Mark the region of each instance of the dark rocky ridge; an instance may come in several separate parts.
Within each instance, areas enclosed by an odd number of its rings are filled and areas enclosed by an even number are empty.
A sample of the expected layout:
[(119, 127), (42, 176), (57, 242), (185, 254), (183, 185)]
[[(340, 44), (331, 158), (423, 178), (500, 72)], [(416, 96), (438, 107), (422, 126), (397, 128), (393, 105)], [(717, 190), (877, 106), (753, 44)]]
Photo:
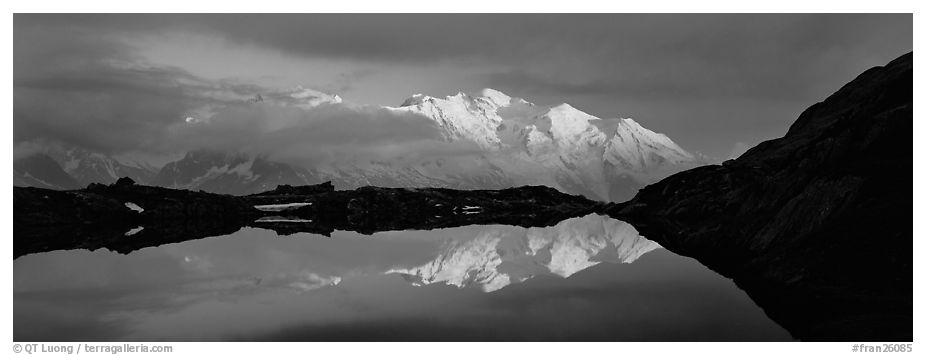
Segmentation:
[[(579, 196), (567, 195), (549, 187), (529, 186), (500, 190), (457, 190), (437, 188), (412, 189), (367, 187), (345, 191), (335, 191), (330, 183), (296, 187), (284, 185), (270, 191), (248, 196), (236, 196), (136, 185), (129, 179), (123, 178), (111, 185), (93, 184), (82, 190), (60, 191), (29, 187), (14, 187), (14, 258), (27, 254), (57, 250), (106, 248), (123, 254), (146, 247), (233, 233), (244, 227), (271, 229), (280, 235), (305, 232), (329, 236), (335, 230), (356, 231), (365, 234), (391, 230), (446, 228), (474, 224), (504, 224), (524, 226), (551, 226), (562, 220), (598, 211), (605, 205)], [(282, 211), (260, 211), (253, 206), (293, 203), (312, 204)], [(141, 206), (143, 212), (137, 212), (127, 207), (126, 202)], [(266, 222), (260, 218), (269, 218), (277, 222)]]
[(644, 235), (678, 254), (690, 256), (735, 281), (773, 318), (801, 340), (885, 340), (912, 341), (912, 230), (910, 218), (912, 199), (912, 52), (884, 66), (867, 70), (824, 101), (812, 106), (802, 113), (784, 137), (763, 142), (736, 159), (679, 173), (641, 190), (631, 201), (610, 206), (607, 214), (632, 224)]

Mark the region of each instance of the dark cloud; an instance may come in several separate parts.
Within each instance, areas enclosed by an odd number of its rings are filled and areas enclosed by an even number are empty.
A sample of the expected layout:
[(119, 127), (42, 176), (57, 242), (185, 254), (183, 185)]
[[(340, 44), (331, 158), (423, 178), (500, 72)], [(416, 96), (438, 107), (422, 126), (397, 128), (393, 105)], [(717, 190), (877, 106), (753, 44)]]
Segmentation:
[(57, 71), (45, 76), (37, 76), (14, 80), (14, 140), (23, 141), (45, 138), (89, 148), (93, 150), (116, 153), (136, 149), (166, 150), (164, 139), (171, 124), (182, 122), (188, 112), (209, 105), (222, 105), (242, 101), (241, 96), (253, 95), (258, 89), (248, 86), (239, 86), (219, 82), (211, 83), (200, 80), (181, 70), (155, 67), (119, 68), (97, 63), (72, 70)]
[[(476, 58), (519, 61), (535, 56), (572, 56), (582, 61), (623, 63), (629, 60), (654, 59), (670, 55), (677, 60), (698, 59), (719, 65), (727, 63), (746, 64), (741, 61), (745, 55), (768, 54), (781, 50), (793, 57), (876, 41), (880, 47), (890, 47), (899, 43), (909, 47), (912, 43), (912, 15), (908, 14), (157, 14), (21, 14), (16, 16), (16, 28), (41, 27), (56, 27), (89, 31), (147, 33), (177, 31), (207, 32), (224, 36), (228, 39), (303, 55), (376, 61), (428, 61), (446, 59)], [(767, 58), (764, 63), (771, 63), (782, 58)]]
[(339, 73), (333, 82), (322, 86), (319, 88), (326, 92), (337, 93), (342, 93), (350, 91), (355, 87), (357, 81), (375, 74), (376, 72), (370, 69), (361, 69), (343, 73)]
[(890, 59), (908, 50), (913, 45), (909, 17), (904, 15), (648, 15), (614, 27), (609, 37), (578, 43), (564, 40), (571, 49), (563, 57), (577, 56), (575, 67), (557, 65), (571, 60), (555, 57), (550, 65), (518, 66), (486, 75), (489, 85), (510, 87), (514, 90), (532, 93), (611, 96), (638, 98), (664, 97), (667, 101), (680, 98), (721, 99), (749, 97), (773, 100), (812, 99), (860, 70)]
[[(376, 71), (442, 65), (470, 73), (471, 83), (449, 82), (435, 73), (430, 80), (447, 92), (491, 87), (541, 103), (568, 102), (599, 117), (634, 116), (692, 149), (725, 156), (736, 141), (751, 144), (783, 131), (803, 108), (822, 99), (865, 69), (886, 62), (912, 49), (912, 14), (219, 14), (18, 14), (14, 16), (14, 133), (18, 141), (43, 134), (64, 135), (79, 128), (98, 129), (93, 122), (107, 122), (109, 128), (124, 133), (116, 143), (103, 136), (86, 135), (81, 142), (109, 149), (131, 141), (145, 142), (166, 129), (164, 124), (187, 111), (228, 94), (244, 95), (264, 89), (237, 82), (204, 82), (180, 69), (148, 67), (127, 69), (118, 63), (143, 63), (129, 43), (110, 39), (138, 35), (192, 33), (223, 38), (231, 43), (284, 53), (296, 58), (319, 58), (364, 64), (364, 68), (344, 75), (322, 89), (346, 92)], [(394, 103), (413, 93), (395, 92)], [(77, 102), (92, 99), (86, 109)], [(710, 131), (693, 133), (692, 126)]]
[[(373, 106), (325, 103), (332, 96), (311, 90), (288, 91), (228, 80), (207, 80), (179, 68), (159, 66), (147, 63), (136, 55), (133, 47), (82, 32), (68, 34), (45, 28), (30, 28), (17, 33), (18, 39), (31, 44), (16, 52), (17, 73), (14, 79), (14, 137), (19, 154), (37, 150), (36, 145), (75, 145), (107, 153), (142, 151), (150, 153), (169, 153), (202, 148), (251, 152), (290, 162), (309, 164), (345, 158), (364, 160), (406, 158), (431, 154), (457, 154), (473, 149), (464, 145), (447, 145), (432, 122), (423, 116), (397, 112)], [(347, 86), (356, 76), (368, 75), (364, 70), (344, 76), (342, 83)]]
[(153, 144), (163, 135), (164, 129), (171, 121), (181, 119), (182, 112), (200, 104), (201, 99), (191, 93), (193, 87), (204, 85), (199, 79), (177, 68), (152, 67), (144, 65), (129, 47), (119, 42), (90, 37), (83, 33), (31, 27), (26, 29), (17, 28), (14, 44), (14, 112), (13, 117), (14, 141), (19, 142), (40, 139), (47, 139), (109, 152)]

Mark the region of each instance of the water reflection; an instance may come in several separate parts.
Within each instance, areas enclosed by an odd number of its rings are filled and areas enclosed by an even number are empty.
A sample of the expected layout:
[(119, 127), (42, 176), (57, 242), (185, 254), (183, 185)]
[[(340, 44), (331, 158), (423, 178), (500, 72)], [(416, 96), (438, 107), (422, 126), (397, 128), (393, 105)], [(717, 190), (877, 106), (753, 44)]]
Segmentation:
[(510, 226), (470, 226), (428, 231), (381, 232), (368, 237), (352, 232), (335, 232), (331, 238), (301, 233), (283, 237), (262, 229), (244, 229), (231, 235), (147, 248), (125, 255), (103, 250), (69, 250), (27, 255), (14, 260), (14, 341), (299, 340), (782, 340), (791, 339), (727, 279), (718, 276), (691, 259), (680, 257), (639, 236), (630, 225), (600, 215), (565, 220), (549, 228), (526, 228)]
[(631, 263), (645, 253), (658, 248), (658, 244), (641, 237), (632, 226), (620, 221), (597, 215), (588, 216), (566, 220), (551, 228), (507, 228), (503, 227), (485, 228), (472, 239), (452, 239), (445, 242), (436, 258), (425, 264), (409, 268), (398, 268), (386, 272), (401, 274), (416, 285), (436, 283), (443, 283), (460, 287), (477, 287), (486, 292), (492, 292), (514, 283), (519, 283), (539, 275), (555, 275), (566, 278), (577, 272), (602, 262), (619, 263)]

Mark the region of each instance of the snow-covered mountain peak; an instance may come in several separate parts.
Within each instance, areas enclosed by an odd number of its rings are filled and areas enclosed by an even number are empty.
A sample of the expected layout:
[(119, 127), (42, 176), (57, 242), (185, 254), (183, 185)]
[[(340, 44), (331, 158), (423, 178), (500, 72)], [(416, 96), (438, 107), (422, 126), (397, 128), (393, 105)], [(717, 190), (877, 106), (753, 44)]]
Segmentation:
[(426, 100), (433, 99), (432, 97), (420, 93), (416, 93), (405, 100), (403, 102), (399, 107), (417, 106), (423, 104)]
[[(454, 158), (456, 163), (443, 166), (480, 166), (486, 169), (478, 173), (464, 169), (466, 174), (504, 175), (506, 181), (516, 181), (522, 184), (541, 184), (598, 199), (618, 201), (631, 197), (640, 187), (673, 173), (699, 164), (700, 160), (677, 145), (664, 135), (648, 130), (632, 119), (611, 118), (601, 119), (567, 103), (551, 106), (538, 106), (493, 89), (484, 89), (476, 94), (459, 93), (442, 99), (418, 94), (406, 100), (401, 107), (385, 109), (425, 116), (435, 124), (445, 140), (473, 142), (485, 151), (481, 156), (470, 158), (480, 163), (462, 161), (468, 157)], [(447, 179), (446, 175), (438, 175), (437, 179)]]
[(498, 106), (502, 107), (510, 105), (512, 98), (509, 96), (497, 90), (489, 88), (485, 88), (480, 91), (480, 96), (488, 99), (495, 103)]
[(550, 112), (554, 112), (566, 114), (575, 112), (584, 113), (571, 105), (567, 103), (560, 103), (560, 104), (552, 106), (549, 110)]
[(445, 139), (452, 141), (459, 140), (469, 140), (486, 149), (497, 149), (500, 142), (495, 132), (502, 120), (497, 113), (498, 105), (493, 101), (461, 93), (440, 99), (420, 94), (416, 94), (405, 100), (400, 107), (385, 107), (393, 111), (419, 114), (431, 119), (442, 130)]
[(561, 139), (572, 136), (575, 136), (588, 131), (597, 131), (589, 122), (601, 119), (586, 113), (566, 103), (551, 107), (544, 117), (549, 119), (551, 124), (550, 131), (554, 138)]
[(453, 95), (450, 95), (443, 98), (439, 98), (419, 93), (413, 95), (404, 100), (400, 107), (415, 106), (429, 104), (436, 104), (440, 105), (443, 102), (450, 102), (463, 105), (474, 105), (484, 110), (494, 111), (499, 108), (510, 106), (513, 100), (523, 104), (532, 105), (532, 104), (522, 99), (515, 99), (497, 90), (489, 88), (485, 88), (476, 93), (468, 93), (460, 91)]
[(622, 119), (616, 134), (623, 136), (631, 136), (642, 137), (649, 141), (652, 145), (662, 149), (661, 150), (665, 152), (671, 152), (671, 155), (677, 158), (677, 161), (694, 159), (694, 155), (686, 151), (664, 134), (655, 132), (644, 127), (629, 117)]
[(446, 100), (453, 102), (464, 104), (468, 104), (472, 102), (474, 98), (471, 96), (461, 91), (460, 90), (457, 94), (449, 96), (446, 97)]
[(640, 174), (652, 174), (665, 175), (678, 170), (677, 167), (690, 166), (699, 163), (699, 158), (683, 149), (664, 134), (657, 133), (645, 128), (632, 119), (628, 118), (618, 119), (612, 135), (605, 146), (604, 161), (613, 166)]

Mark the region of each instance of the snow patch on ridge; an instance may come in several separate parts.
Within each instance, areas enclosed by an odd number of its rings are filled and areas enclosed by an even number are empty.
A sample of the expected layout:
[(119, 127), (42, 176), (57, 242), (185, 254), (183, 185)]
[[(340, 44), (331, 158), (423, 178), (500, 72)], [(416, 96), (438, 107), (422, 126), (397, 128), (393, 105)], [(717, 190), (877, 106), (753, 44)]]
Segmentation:
[(144, 212), (144, 209), (138, 205), (134, 203), (130, 202), (126, 202), (124, 205), (131, 210), (140, 213)]
[(312, 220), (296, 218), (288, 218), (277, 216), (270, 216), (266, 217), (261, 217), (254, 222), (267, 223), (311, 223)]
[(260, 205), (256, 205), (253, 207), (261, 211), (270, 212), (277, 212), (287, 210), (296, 209), (305, 206), (309, 206), (313, 204), (310, 202), (299, 202), (295, 203), (277, 204)]

